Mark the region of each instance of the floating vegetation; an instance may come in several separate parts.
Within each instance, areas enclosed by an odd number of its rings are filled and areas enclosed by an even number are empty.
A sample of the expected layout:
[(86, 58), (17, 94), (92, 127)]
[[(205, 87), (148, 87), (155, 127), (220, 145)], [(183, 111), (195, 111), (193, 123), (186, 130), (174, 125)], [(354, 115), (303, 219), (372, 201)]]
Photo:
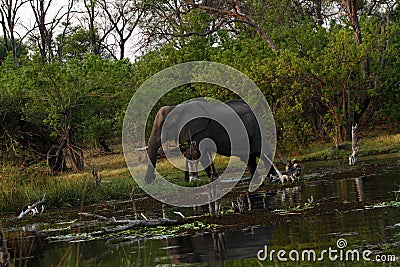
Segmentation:
[(304, 205), (298, 205), (294, 207), (290, 207), (286, 209), (277, 209), (271, 212), (277, 213), (281, 215), (297, 214), (302, 211), (314, 208), (316, 204), (315, 205), (313, 197), (312, 195)]
[(315, 206), (311, 204), (307, 203), (303, 205), (299, 205), (294, 207), (290, 207), (286, 209), (277, 209), (271, 212), (273, 212), (281, 215), (296, 214), (302, 211), (314, 208)]
[(365, 206), (365, 209), (383, 208), (390, 207), (400, 207), (400, 201), (394, 200), (393, 201), (385, 202), (375, 203), (377, 204)]
[(54, 228), (43, 230), (50, 235), (58, 231), (70, 230), (70, 233), (64, 234), (60, 234), (53, 236), (48, 236), (47, 239), (51, 242), (80, 242), (104, 239), (115, 239), (124, 238), (137, 239), (150, 238), (157, 239), (182, 235), (194, 232), (200, 231), (204, 232), (208, 231), (213, 232), (218, 229), (218, 224), (208, 224), (199, 221), (171, 226), (140, 227), (109, 233), (98, 229), (91, 232), (80, 232), (74, 233), (70, 226), (63, 228)]
[(50, 236), (46, 238), (51, 242), (81, 242), (95, 240), (101, 238), (102, 231), (93, 231), (95, 232), (87, 233), (88, 232), (80, 233), (71, 233), (64, 235)]

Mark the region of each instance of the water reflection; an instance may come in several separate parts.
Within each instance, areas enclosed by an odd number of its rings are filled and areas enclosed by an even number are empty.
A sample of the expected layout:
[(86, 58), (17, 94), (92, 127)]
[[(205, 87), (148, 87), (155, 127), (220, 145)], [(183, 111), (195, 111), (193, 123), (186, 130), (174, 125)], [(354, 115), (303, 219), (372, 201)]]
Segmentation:
[(0, 229), (0, 266), (11, 266), (11, 258), (7, 245), (7, 243), (4, 237), (4, 234), (1, 228)]
[(363, 177), (358, 177), (354, 179), (356, 184), (357, 193), (358, 195), (358, 199), (360, 202), (364, 202), (365, 201), (364, 194), (364, 188)]
[[(338, 238), (345, 238), (350, 249), (370, 249), (377, 253), (382, 253), (384, 248), (392, 247), (389, 251), (400, 256), (400, 250), (398, 246), (400, 231), (399, 222), (400, 210), (391, 208), (389, 209), (368, 210), (345, 213), (335, 215), (317, 216), (275, 225), (249, 227), (248, 229), (222, 232), (201, 234), (159, 239), (137, 240), (130, 238), (120, 241), (108, 241), (102, 240), (80, 243), (59, 243), (47, 248), (32, 258), (22, 261), (29, 266), (137, 266), (257, 266), (256, 253), (266, 245), (271, 249), (279, 250), (304, 249), (322, 250), (335, 245)], [(323, 262), (320, 266), (337, 266), (337, 263)], [(15, 265), (20, 265), (17, 260)]]
[(205, 234), (194, 236), (188, 236), (173, 238), (169, 238), (162, 241), (165, 243), (165, 248), (168, 252), (168, 254), (171, 259), (171, 263), (189, 263), (212, 262), (221, 262), (240, 259), (243, 258), (254, 257), (254, 252), (259, 248), (264, 246), (268, 240), (272, 238), (274, 232), (275, 226), (267, 226), (263, 227), (254, 227), (244, 230)]

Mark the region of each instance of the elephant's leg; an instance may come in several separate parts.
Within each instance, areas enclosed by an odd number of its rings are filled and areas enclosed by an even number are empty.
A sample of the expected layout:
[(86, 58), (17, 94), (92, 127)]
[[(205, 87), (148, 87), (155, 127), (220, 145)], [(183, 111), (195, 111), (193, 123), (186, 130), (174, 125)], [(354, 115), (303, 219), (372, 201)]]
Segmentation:
[(184, 175), (184, 179), (187, 183), (190, 179), (189, 176), (189, 170), (188, 161), (186, 158), (185, 163), (185, 168)]
[(196, 160), (190, 160), (186, 159), (185, 168), (185, 173), (184, 177), (185, 181), (192, 181), (197, 179), (198, 177), (198, 161)]
[(209, 155), (208, 153), (207, 157), (201, 159), (201, 163), (203, 167), (204, 167), (207, 174), (209, 178), (213, 181), (217, 178), (218, 178), (218, 173), (217, 173), (214, 165), (212, 161), (210, 153)]
[(189, 144), (189, 148), (186, 154), (185, 171), (185, 181), (192, 181), (197, 179), (198, 177), (198, 159), (200, 155), (199, 153), (198, 146), (198, 142), (192, 140)]
[(257, 169), (257, 157), (254, 155), (250, 155), (247, 164), (248, 170), (250, 171), (251, 177), (258, 177), (259, 175), (256, 169)]

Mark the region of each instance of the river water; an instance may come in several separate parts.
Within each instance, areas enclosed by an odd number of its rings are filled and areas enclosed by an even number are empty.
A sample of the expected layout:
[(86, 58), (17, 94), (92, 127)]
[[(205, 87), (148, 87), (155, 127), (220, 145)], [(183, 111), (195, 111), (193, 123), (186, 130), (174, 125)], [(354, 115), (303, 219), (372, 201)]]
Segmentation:
[[(270, 212), (278, 209), (277, 217), (280, 209), (297, 213), (296, 207), (304, 207), (308, 204), (333, 206), (332, 211), (310, 216), (300, 217), (280, 223), (255, 225), (240, 229), (194, 233), (187, 235), (159, 235), (148, 238), (130, 233), (100, 238), (85, 238), (84, 231), (79, 238), (51, 238), (56, 228), (65, 235), (69, 228), (84, 224), (80, 221), (60, 221), (57, 226), (44, 224), (34, 224), (22, 227), (8, 227), (4, 229), (0, 255), (0, 266), (5, 265), (8, 258), (11, 265), (20, 266), (270, 266), (351, 266), (355, 265), (376, 266), (400, 266), (400, 261), (395, 257), (400, 256), (400, 207), (398, 203), (400, 183), (400, 159), (395, 155), (362, 158), (357, 167), (349, 167), (345, 161), (312, 162), (304, 164), (303, 184), (284, 188), (254, 194), (249, 196), (253, 212)], [(334, 210), (334, 203), (362, 203), (361, 208)], [(85, 225), (85, 229), (91, 228), (90, 223)], [(386, 263), (377, 262), (383, 259)]]

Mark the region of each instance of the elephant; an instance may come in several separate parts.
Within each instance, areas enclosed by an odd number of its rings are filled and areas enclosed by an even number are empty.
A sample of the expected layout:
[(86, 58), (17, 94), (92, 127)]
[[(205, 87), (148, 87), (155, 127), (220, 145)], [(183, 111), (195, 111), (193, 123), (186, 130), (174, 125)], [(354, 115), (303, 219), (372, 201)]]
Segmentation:
[[(209, 148), (203, 151), (208, 155), (200, 158), (201, 153), (198, 149), (194, 149), (202, 140), (211, 139), (215, 145), (216, 153), (225, 156), (237, 156), (246, 163), (252, 177), (259, 176), (257, 169), (257, 156), (263, 161), (265, 166), (270, 166), (269, 162), (266, 157), (261, 151), (262, 146), (261, 133), (258, 120), (249, 105), (242, 100), (237, 99), (225, 102), (225, 105), (218, 103), (216, 104), (203, 101), (197, 101), (185, 103), (175, 106), (164, 106), (160, 108), (156, 115), (148, 142), (147, 149), (149, 160), (145, 178), (145, 183), (152, 183), (155, 179), (156, 156), (158, 148), (162, 145), (162, 141), (175, 140), (181, 145), (189, 143), (189, 150), (196, 152), (188, 152), (184, 155), (188, 161), (200, 159), (208, 176), (212, 179), (219, 177), (211, 160)], [(211, 118), (217, 114), (224, 116), (227, 108), (234, 111), (243, 123), (247, 135), (249, 151), (245, 153), (231, 150), (231, 140), (225, 128), (216, 121)], [(197, 117), (188, 121), (184, 121), (188, 113), (197, 114)], [(194, 171), (188, 171), (188, 164), (186, 164), (185, 175), (185, 180), (189, 180), (189, 173)], [(167, 123), (168, 127), (164, 125), (167, 120), (171, 120)]]

